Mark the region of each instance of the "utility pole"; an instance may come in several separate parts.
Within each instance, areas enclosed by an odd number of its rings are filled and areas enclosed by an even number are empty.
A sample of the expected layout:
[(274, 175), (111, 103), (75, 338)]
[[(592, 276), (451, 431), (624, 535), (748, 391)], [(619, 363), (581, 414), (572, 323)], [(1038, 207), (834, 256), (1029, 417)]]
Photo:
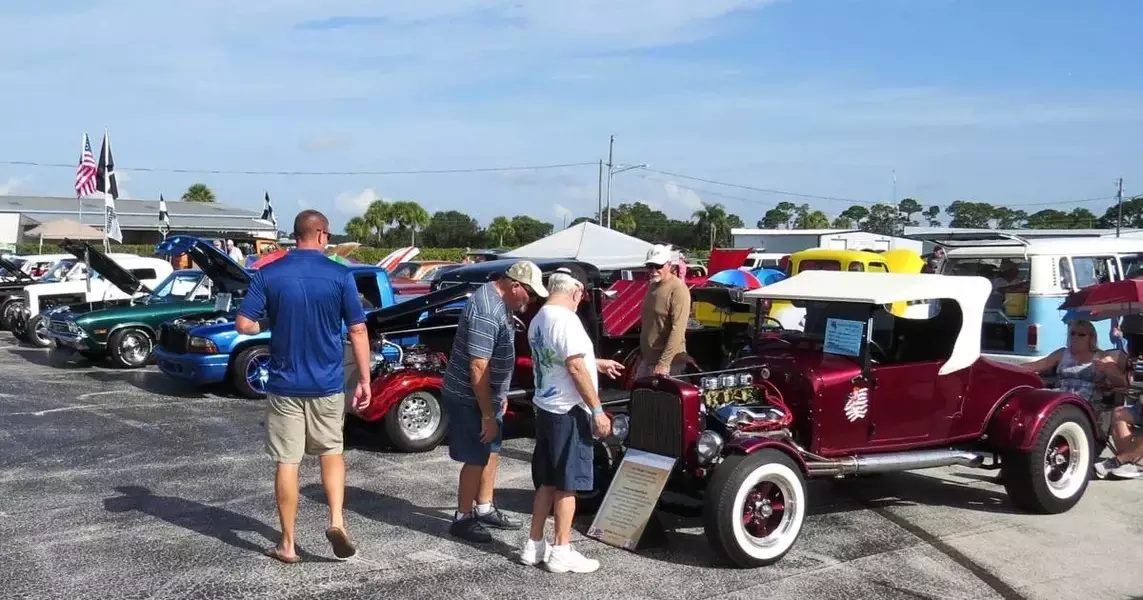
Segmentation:
[(612, 178), (614, 169), (613, 158), (613, 152), (615, 139), (615, 135), (610, 135), (609, 148), (607, 167), (608, 165), (607, 178), (607, 194), (606, 209), (607, 213), (606, 220), (606, 227), (610, 229), (611, 227), (611, 192)]
[(1119, 178), (1117, 181), (1117, 198), (1118, 214), (1116, 230), (1116, 238), (1120, 237), (1120, 233), (1122, 220), (1122, 206), (1123, 184), (1123, 179)]
[(603, 162), (601, 158), (599, 162), (599, 176), (597, 200), (597, 224), (602, 225), (603, 221)]

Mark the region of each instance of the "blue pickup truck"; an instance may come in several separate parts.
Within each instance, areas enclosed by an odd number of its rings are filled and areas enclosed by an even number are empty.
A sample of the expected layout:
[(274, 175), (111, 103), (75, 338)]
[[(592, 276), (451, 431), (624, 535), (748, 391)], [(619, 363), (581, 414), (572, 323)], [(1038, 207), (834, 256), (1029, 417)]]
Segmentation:
[[(160, 327), (157, 346), (154, 353), (160, 370), (170, 377), (183, 380), (197, 386), (222, 383), (229, 383), (240, 395), (250, 398), (264, 398), (268, 371), (270, 330), (252, 336), (239, 333), (236, 329), (237, 304), (217, 310), (183, 317), (165, 323)], [(366, 311), (387, 307), (397, 303), (387, 272), (382, 268), (370, 265), (351, 265), (350, 269), (353, 274)], [(387, 347), (383, 354), (386, 360), (396, 360), (399, 352), (396, 348)]]

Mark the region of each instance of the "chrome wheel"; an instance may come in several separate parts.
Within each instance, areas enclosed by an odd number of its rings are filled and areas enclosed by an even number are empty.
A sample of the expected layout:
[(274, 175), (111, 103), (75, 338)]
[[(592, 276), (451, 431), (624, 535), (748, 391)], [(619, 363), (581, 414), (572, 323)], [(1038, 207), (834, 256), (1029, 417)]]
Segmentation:
[(254, 355), (246, 365), (246, 380), (251, 388), (256, 392), (261, 393), (265, 393), (266, 389), (266, 384), (269, 377), (269, 353)]
[(1073, 496), (1082, 488), (1087, 479), (1087, 471), (1091, 461), (1090, 451), (1091, 445), (1085, 430), (1076, 423), (1070, 421), (1060, 424), (1052, 434), (1043, 457), (1043, 473), (1049, 492), (1058, 498), (1065, 499)]
[(131, 330), (123, 334), (120, 338), (118, 344), (118, 352), (124, 363), (133, 366), (138, 366), (144, 364), (148, 359), (151, 353), (152, 347), (152, 343), (150, 337), (141, 331)]
[(734, 535), (743, 552), (758, 560), (767, 560), (785, 553), (795, 541), (800, 531), (805, 512), (805, 498), (802, 483), (796, 474), (783, 464), (769, 463), (760, 466), (745, 478), (735, 498), (733, 513), (737, 518), (733, 526)]
[(402, 434), (411, 441), (423, 440), (433, 436), (441, 425), (441, 407), (438, 399), (429, 392), (419, 391), (410, 394), (402, 399), (396, 408), (399, 426)]

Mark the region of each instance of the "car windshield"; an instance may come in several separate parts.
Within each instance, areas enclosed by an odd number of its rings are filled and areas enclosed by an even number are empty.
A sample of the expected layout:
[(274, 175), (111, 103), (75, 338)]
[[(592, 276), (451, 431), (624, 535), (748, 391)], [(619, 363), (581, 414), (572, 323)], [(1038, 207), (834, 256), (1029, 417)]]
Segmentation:
[(411, 279), (417, 272), (419, 265), (418, 263), (408, 262), (399, 264), (390, 275), (390, 279)]
[(175, 272), (168, 276), (151, 294), (150, 299), (171, 299), (180, 300), (189, 299), (193, 296), (209, 296), (209, 282), (201, 272), (184, 272)]
[(64, 259), (55, 264), (50, 270), (41, 277), (40, 281), (45, 283), (50, 282), (72, 281), (78, 279), (82, 279), (82, 274), (85, 270), (85, 266), (76, 259)]
[(1001, 311), (1007, 314), (1009, 306), (1005, 303), (1005, 296), (1009, 294), (1025, 294), (1029, 291), (1030, 273), (1030, 261), (1022, 257), (989, 257), (974, 256), (970, 257), (948, 257), (943, 265), (942, 274), (951, 275), (983, 277), (993, 283), (993, 292), (987, 303), (987, 309)]

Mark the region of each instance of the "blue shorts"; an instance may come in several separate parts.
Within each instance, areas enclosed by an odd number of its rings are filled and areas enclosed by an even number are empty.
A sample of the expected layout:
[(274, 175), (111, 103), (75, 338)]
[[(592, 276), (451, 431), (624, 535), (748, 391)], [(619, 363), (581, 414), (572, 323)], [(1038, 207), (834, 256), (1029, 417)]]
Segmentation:
[(449, 456), (455, 461), (468, 465), (486, 466), (491, 453), (499, 453), (503, 435), (503, 410), (497, 412), (497, 432), (495, 438), (489, 443), (481, 442), (480, 435), (482, 418), (477, 402), (470, 398), (458, 398), (445, 392), (442, 396), (442, 403), (449, 418), (447, 438), (449, 449)]
[(535, 446), (532, 459), (532, 472), (536, 486), (551, 486), (560, 491), (590, 491), (593, 487), (593, 436), (591, 419), (587, 413), (579, 407), (573, 408), (566, 414), (551, 413), (537, 407), (535, 423)]

